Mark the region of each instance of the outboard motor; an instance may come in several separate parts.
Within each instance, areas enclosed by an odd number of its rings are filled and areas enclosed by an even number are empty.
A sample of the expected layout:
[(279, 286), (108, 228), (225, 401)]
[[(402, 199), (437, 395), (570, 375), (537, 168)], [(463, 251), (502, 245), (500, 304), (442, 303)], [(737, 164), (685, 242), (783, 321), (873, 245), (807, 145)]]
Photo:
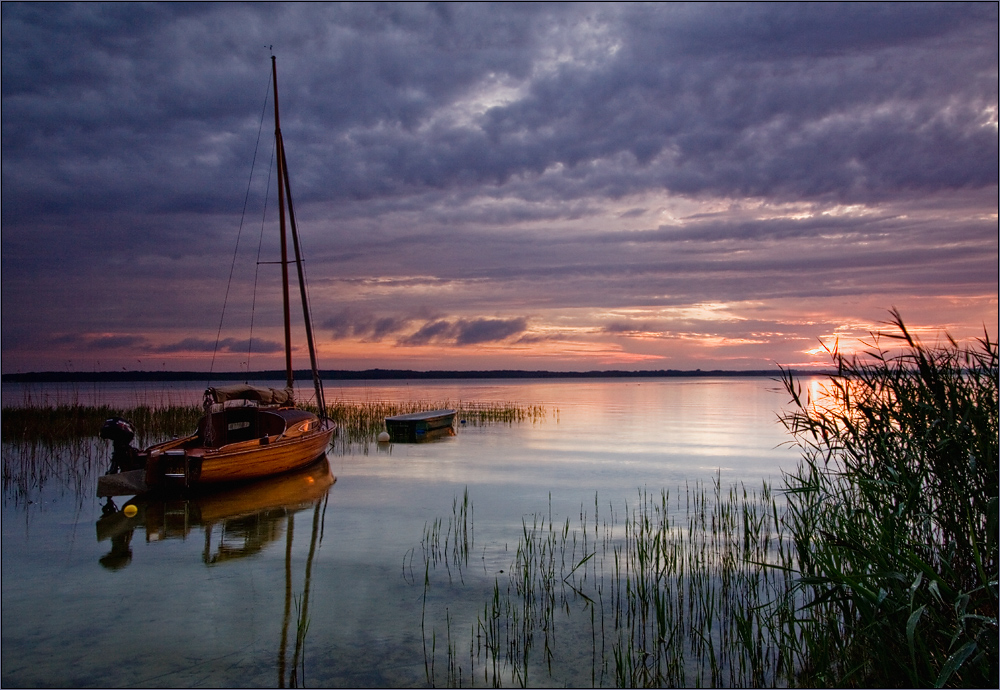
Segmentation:
[(100, 431), (100, 438), (113, 441), (113, 453), (110, 466), (107, 475), (129, 470), (138, 469), (142, 466), (138, 459), (139, 450), (130, 445), (136, 433), (131, 423), (121, 418), (115, 417), (106, 420)]

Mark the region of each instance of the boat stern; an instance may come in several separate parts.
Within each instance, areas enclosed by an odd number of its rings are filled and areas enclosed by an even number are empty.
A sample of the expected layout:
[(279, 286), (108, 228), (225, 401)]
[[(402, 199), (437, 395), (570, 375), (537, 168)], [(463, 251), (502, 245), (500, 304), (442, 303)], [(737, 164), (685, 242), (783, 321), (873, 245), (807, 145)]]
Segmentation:
[(146, 484), (152, 487), (165, 487), (188, 488), (197, 484), (201, 475), (203, 457), (191, 455), (185, 449), (167, 449), (150, 451), (146, 464)]

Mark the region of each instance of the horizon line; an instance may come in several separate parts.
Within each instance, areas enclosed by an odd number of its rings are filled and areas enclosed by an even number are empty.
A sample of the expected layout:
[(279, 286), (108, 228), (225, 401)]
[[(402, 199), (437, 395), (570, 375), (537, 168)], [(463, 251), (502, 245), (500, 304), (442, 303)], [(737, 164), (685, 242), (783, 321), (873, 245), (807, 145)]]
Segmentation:
[[(472, 370), (424, 370), (375, 368), (362, 370), (323, 369), (319, 371), (320, 378), (327, 380), (457, 379), (591, 378), (692, 377), (723, 376), (727, 377), (750, 376), (778, 376), (785, 372), (796, 374), (827, 375), (834, 371), (830, 369), (805, 370), (776, 366), (775, 369), (733, 370), (725, 369), (714, 369), (603, 370), (565, 371), (506, 369)], [(1, 374), (0, 381), (6, 383), (51, 383), (145, 381), (254, 380), (272, 381), (285, 379), (285, 371), (276, 369), (253, 372), (251, 376), (244, 372), (154, 371), (141, 370), (123, 371), (67, 372), (49, 371)], [(311, 380), (311, 370), (293, 370), (294, 378), (301, 380)]]

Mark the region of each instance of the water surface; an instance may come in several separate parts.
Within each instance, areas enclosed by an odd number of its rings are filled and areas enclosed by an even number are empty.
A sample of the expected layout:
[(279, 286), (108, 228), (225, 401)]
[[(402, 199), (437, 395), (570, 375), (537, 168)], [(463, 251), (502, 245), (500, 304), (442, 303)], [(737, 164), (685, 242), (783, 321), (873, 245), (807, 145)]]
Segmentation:
[[(477, 611), (509, 563), (524, 520), (576, 521), (597, 511), (625, 511), (643, 490), (651, 492), (720, 481), (758, 485), (793, 467), (797, 457), (776, 417), (787, 398), (772, 379), (678, 379), (627, 380), (330, 382), (327, 400), (359, 400), (516, 402), (544, 406), (544, 418), (512, 425), (459, 425), (457, 436), (423, 444), (357, 447), (348, 453), (330, 453), (328, 463), (262, 487), (246, 487), (197, 501), (137, 503), (137, 517), (102, 519), (102, 504), (92, 494), (111, 450), (95, 439), (72, 447), (20, 449), (5, 443), (2, 539), (2, 681), (4, 686), (424, 686), (428, 684), (429, 609), (437, 625), (445, 608), (453, 635), (466, 646)], [(137, 404), (198, 403), (201, 387), (187, 384), (102, 384), (73, 386), (4, 387), (4, 405), (25, 401)], [(465, 572), (438, 571), (425, 594), (422, 539), (438, 518), (445, 525), (467, 489), (472, 508), (473, 552)], [(435, 682), (441, 684), (445, 644), (437, 637)], [(590, 684), (590, 673), (556, 678), (559, 683)]]

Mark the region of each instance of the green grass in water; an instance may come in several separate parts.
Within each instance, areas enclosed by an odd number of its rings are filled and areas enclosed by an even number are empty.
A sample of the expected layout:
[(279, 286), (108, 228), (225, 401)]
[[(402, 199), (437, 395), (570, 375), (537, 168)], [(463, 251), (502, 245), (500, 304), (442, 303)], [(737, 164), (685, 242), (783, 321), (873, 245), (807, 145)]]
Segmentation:
[[(192, 433), (204, 412), (199, 405), (154, 405), (142, 404), (126, 407), (65, 404), (54, 406), (40, 405), (28, 400), (23, 405), (3, 407), (2, 414), (3, 489), (16, 501), (27, 500), (45, 485), (53, 482), (71, 491), (78, 501), (86, 500), (94, 493), (87, 483), (95, 473), (102, 473), (107, 469), (111, 454), (110, 443), (99, 439), (98, 433), (105, 420), (119, 416), (133, 423), (137, 435), (132, 445), (143, 448), (155, 443)], [(452, 406), (446, 401), (425, 401), (397, 403), (379, 401), (375, 402), (336, 402), (328, 406), (328, 414), (339, 425), (332, 449), (338, 454), (367, 453), (385, 427), (384, 418), (388, 416), (451, 407), (457, 409), (458, 417), (468, 425), (505, 424), (543, 421), (548, 413), (544, 407), (510, 402), (462, 402)]]
[[(526, 517), (501, 573), (494, 578), (478, 614), (466, 617), (448, 596), (445, 612), (427, 609), (428, 595), (439, 589), (455, 590), (456, 581), (475, 583), (469, 555), (476, 553), (468, 490), (454, 505), (451, 518), (427, 524), (421, 548), (424, 559), (424, 632), (428, 684), (502, 686), (548, 685), (646, 687), (790, 685), (796, 674), (771, 636), (770, 628), (788, 624), (787, 619), (763, 620), (750, 609), (767, 601), (783, 601), (794, 587), (789, 568), (795, 555), (776, 501), (765, 484), (757, 492), (723, 488), (718, 480), (710, 487), (700, 485), (652, 494), (641, 490), (631, 505), (601, 507), (597, 494), (590, 510), (581, 506), (579, 520), (554, 521), (551, 514)], [(443, 570), (448, 581), (433, 576)]]
[[(799, 642), (788, 651), (795, 655), (805, 685), (997, 687), (998, 683), (998, 449), (998, 347), (987, 334), (973, 347), (961, 347), (949, 337), (945, 344), (929, 348), (915, 339), (894, 310), (891, 333), (875, 333), (865, 356), (848, 357), (832, 352), (838, 370), (819, 399), (810, 399), (788, 373), (784, 382), (797, 408), (782, 419), (802, 450), (802, 461), (786, 479), (790, 510), (786, 519), (798, 552), (798, 584), (811, 616), (798, 629)], [(902, 345), (902, 354), (891, 355), (884, 344)]]
[[(192, 433), (204, 411), (200, 406), (167, 405), (161, 406), (140, 405), (128, 407), (73, 405), (43, 406), (28, 404), (4, 407), (2, 411), (2, 435), (4, 443), (23, 443), (57, 445), (96, 436), (105, 420), (112, 417), (120, 417), (131, 421), (137, 433), (135, 444), (143, 447), (172, 437)], [(406, 402), (371, 401), (367, 402), (336, 402), (328, 406), (328, 415), (338, 424), (338, 438), (347, 446), (374, 442), (380, 432), (385, 430), (384, 417), (443, 408), (457, 409), (458, 418), (470, 425), (522, 423), (527, 421), (536, 422), (546, 419), (547, 413), (545, 406), (520, 404), (513, 402), (460, 402), (454, 405), (446, 401), (420, 401)]]
[[(851, 358), (832, 353), (837, 370), (820, 399), (810, 399), (788, 372), (783, 380), (795, 407), (781, 418), (803, 455), (776, 495), (766, 483), (757, 491), (716, 486), (640, 495), (631, 506), (606, 509), (599, 520), (596, 494), (592, 516), (581, 508), (578, 525), (536, 515), (524, 521), (511, 557), (474, 620), (460, 621), (455, 606), (441, 613), (426, 610), (429, 590), (454, 586), (454, 571), (464, 583), (474, 545), (457, 536), (472, 534), (468, 494), (446, 524), (440, 519), (425, 529), (424, 628), (427, 683), (527, 686), (557, 684), (608, 686), (998, 687), (998, 348), (988, 335), (968, 349), (952, 341), (930, 349), (914, 339), (894, 311), (894, 332), (876, 334), (869, 353)], [(895, 356), (878, 346), (887, 339), (904, 347)], [(444, 640), (446, 663), (439, 673), (437, 638)], [(430, 576), (445, 563), (447, 584)], [(468, 644), (456, 631), (467, 623)]]

